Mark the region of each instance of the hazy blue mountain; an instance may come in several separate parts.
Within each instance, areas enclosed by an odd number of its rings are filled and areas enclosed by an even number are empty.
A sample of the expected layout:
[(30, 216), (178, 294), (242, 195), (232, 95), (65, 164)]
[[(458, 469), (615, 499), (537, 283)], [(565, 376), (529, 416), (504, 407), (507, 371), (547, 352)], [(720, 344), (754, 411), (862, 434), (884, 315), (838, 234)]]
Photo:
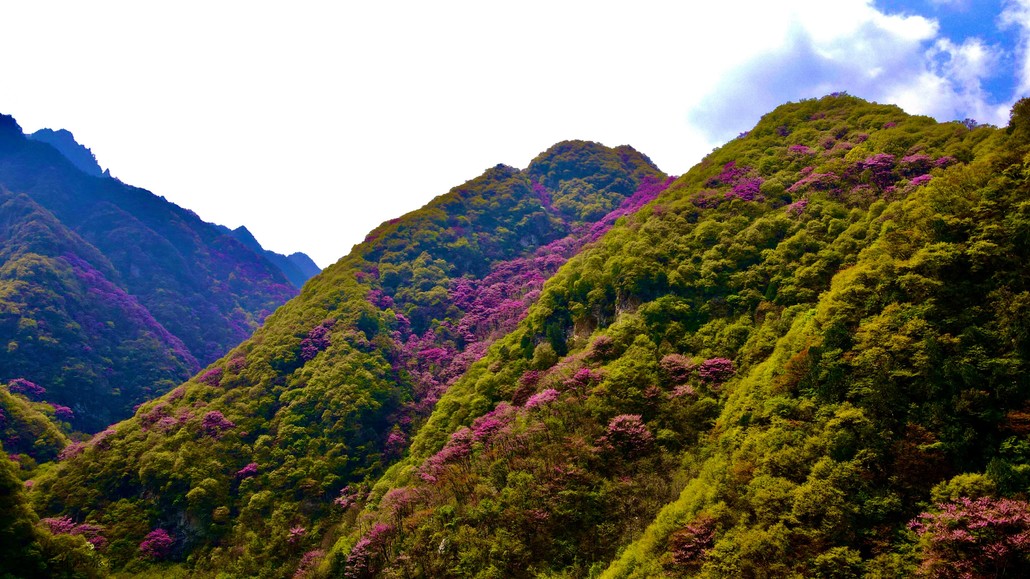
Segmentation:
[(278, 268), (295, 287), (301, 288), (307, 280), (318, 274), (321, 270), (310, 257), (299, 251), (288, 256), (264, 249), (250, 231), (244, 225), (232, 230), (222, 227), (225, 231), (258, 254), (266, 258), (270, 263)]
[(91, 150), (78, 142), (70, 131), (63, 129), (53, 130), (45, 127), (27, 136), (31, 139), (46, 143), (55, 148), (75, 166), (86, 174), (97, 177), (109, 177), (110, 173), (102, 169)]
[(4, 346), (0, 362), (0, 382), (24, 378), (48, 390), (49, 401), (73, 408), (73, 427), (93, 431), (128, 415), (136, 404), (165, 391), (249, 336), (265, 317), (297, 292), (280, 270), (232, 236), (189, 211), (143, 189), (86, 174), (50, 144), (26, 137), (14, 118), (0, 114), (0, 254), (4, 259), (0, 271), (0, 325)]

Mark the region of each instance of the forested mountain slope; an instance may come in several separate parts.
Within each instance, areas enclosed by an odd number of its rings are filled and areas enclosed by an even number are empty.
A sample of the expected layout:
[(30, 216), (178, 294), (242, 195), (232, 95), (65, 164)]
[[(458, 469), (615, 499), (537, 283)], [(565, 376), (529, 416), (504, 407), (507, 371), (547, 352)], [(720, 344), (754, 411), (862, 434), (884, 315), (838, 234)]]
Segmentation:
[(1028, 564), (1027, 396), (1028, 190), (1023, 158), (1028, 149), (1026, 102), (1017, 107), (1009, 130), (944, 123), (841, 95), (779, 107), (749, 132), (714, 152), (653, 202), (571, 260), (547, 284), (525, 320), (448, 389), (399, 462), (344, 514), (319, 572), (335, 576), (583, 576), (842, 577), (1016, 573)]
[(125, 185), (116, 179), (85, 175), (49, 144), (28, 139), (12, 117), (0, 116), (0, 313), (0, 380), (26, 379), (47, 389), (51, 401), (71, 408), (75, 414), (71, 422), (76, 429), (94, 432), (131, 414), (133, 406), (166, 391), (247, 337), (265, 316), (296, 293), (282, 274), (251, 250), (192, 213), (146, 191)]
[(1030, 151), (1030, 100), (1018, 103), (1007, 129), (942, 122), (837, 94), (780, 107), (674, 182), (633, 149), (573, 141), (554, 146), (521, 171), (502, 165), (372, 232), (351, 254), (313, 279), (248, 340), (171, 393), (141, 406), (134, 417), (66, 450), (62, 461), (35, 480), (28, 497), (53, 530), (89, 526), (99, 556), (116, 572), (199, 576), (514, 577), (1016, 576), (1030, 564), (1030, 406), (1028, 400), (1030, 192), (1024, 159)]
[(562, 142), (541, 155), (524, 171), (501, 165), (439, 197), (420, 210), (381, 225), (348, 256), (308, 282), (299, 296), (272, 314), (255, 335), (187, 383), (139, 409), (135, 417), (67, 450), (65, 461), (35, 483), (34, 492), (40, 512), (102, 527), (107, 541), (104, 553), (116, 570), (141, 571), (152, 565), (181, 565), (197, 573), (229, 571), (240, 576), (291, 574), (303, 552), (337, 524), (349, 489), (375, 479), (406, 451), (408, 438), (421, 427), (439, 397), (492, 342), (517, 326), (546, 279), (585, 244), (600, 237), (617, 219), (647, 203), (663, 190), (669, 181), (646, 157), (626, 146), (612, 149), (591, 142)]

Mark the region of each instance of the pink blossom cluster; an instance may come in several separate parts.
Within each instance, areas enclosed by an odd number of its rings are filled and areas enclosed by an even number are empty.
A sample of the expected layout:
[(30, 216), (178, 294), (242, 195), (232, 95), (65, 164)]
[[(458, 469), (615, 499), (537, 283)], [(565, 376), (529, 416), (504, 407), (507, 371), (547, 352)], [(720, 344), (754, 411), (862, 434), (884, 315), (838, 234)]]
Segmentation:
[(166, 530), (158, 528), (148, 533), (138, 547), (141, 554), (145, 557), (158, 560), (167, 558), (171, 553), (172, 548), (174, 544), (174, 540)]
[(8, 382), (8, 388), (11, 393), (22, 394), (31, 400), (40, 401), (47, 391), (44, 388), (30, 381), (23, 378), (17, 378)]
[(308, 361), (314, 358), (318, 353), (327, 348), (330, 344), (330, 331), (335, 323), (335, 319), (327, 319), (310, 330), (307, 336), (302, 340), (300, 356), (302, 360)]
[(908, 524), (923, 540), (923, 558), (921, 569), (926, 575), (969, 578), (988, 576), (1008, 576), (1009, 571), (1018, 575), (1025, 570), (1030, 553), (1030, 503), (1019, 500), (985, 497), (977, 499), (962, 497), (958, 501), (938, 504), (937, 511), (923, 513)]
[(786, 214), (796, 217), (802, 214), (810, 201), (806, 198), (801, 198), (791, 203), (786, 206)]
[(302, 556), (294, 573), (293, 579), (303, 579), (313, 573), (318, 566), (319, 562), (324, 558), (325, 554), (324, 550), (313, 550), (307, 552)]
[(235, 427), (235, 424), (229, 420), (218, 410), (206, 412), (202, 420), (201, 427), (206, 435), (216, 438), (218, 438), (226, 431)]
[(392, 526), (377, 522), (371, 529), (360, 538), (351, 550), (347, 558), (343, 576), (348, 579), (362, 579), (376, 575), (380, 562), (385, 556), (390, 539), (394, 530)]
[(259, 468), (257, 462), (251, 462), (236, 472), (236, 477), (240, 479), (244, 479), (256, 476), (258, 473)]
[(702, 382), (710, 384), (718, 384), (725, 381), (735, 373), (735, 367), (732, 361), (728, 359), (719, 357), (706, 360), (699, 365), (698, 370), (698, 376)]
[(102, 533), (104, 532), (105, 528), (99, 525), (85, 523), (77, 524), (68, 516), (41, 518), (40, 523), (47, 527), (51, 534), (56, 534), (81, 535), (91, 544), (96, 548), (102, 548), (107, 545), (107, 540)]
[(450, 438), (441, 450), (424, 461), (419, 470), (420, 478), (427, 482), (435, 482), (440, 474), (447, 465), (466, 461), (472, 453), (472, 445), (475, 439), (472, 431), (467, 427), (463, 427), (451, 434)]
[(293, 545), (300, 543), (306, 534), (306, 528), (298, 525), (293, 527), (289, 529), (287, 537), (287, 543)]
[(196, 381), (207, 385), (216, 387), (220, 385), (220, 382), (223, 375), (223, 368), (215, 366), (207, 370), (198, 377)]
[(68, 421), (72, 420), (74, 416), (74, 412), (69, 407), (62, 405), (48, 402), (47, 404), (53, 408), (54, 414), (57, 419), (64, 421)]
[(606, 448), (619, 451), (629, 457), (635, 457), (643, 455), (650, 451), (653, 445), (653, 436), (640, 415), (623, 414), (613, 417), (607, 427), (606, 433), (601, 438), (601, 445)]
[(712, 517), (702, 516), (670, 536), (669, 547), (673, 560), (677, 565), (686, 566), (693, 565), (701, 561), (714, 545), (716, 521)]
[(550, 403), (558, 399), (559, 395), (558, 391), (552, 388), (548, 388), (537, 393), (529, 397), (524, 404), (525, 409), (530, 409), (542, 406)]

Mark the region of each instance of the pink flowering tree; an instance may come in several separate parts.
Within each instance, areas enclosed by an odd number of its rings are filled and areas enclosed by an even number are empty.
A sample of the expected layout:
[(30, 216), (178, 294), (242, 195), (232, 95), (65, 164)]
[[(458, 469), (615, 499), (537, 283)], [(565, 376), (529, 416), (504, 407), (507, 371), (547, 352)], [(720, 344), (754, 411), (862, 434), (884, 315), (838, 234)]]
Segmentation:
[(59, 420), (64, 421), (68, 421), (72, 420), (74, 416), (74, 412), (69, 407), (62, 405), (54, 403), (47, 403), (53, 408), (55, 417)]
[(244, 479), (253, 477), (257, 475), (259, 470), (258, 464), (255, 462), (251, 462), (242, 468), (236, 473), (236, 477), (240, 479)]
[(107, 540), (103, 533), (105, 527), (88, 523), (77, 524), (68, 516), (44, 518), (39, 522), (48, 529), (54, 535), (60, 534), (77, 535), (82, 536), (95, 548), (101, 549), (107, 545)]
[(938, 511), (923, 513), (909, 523), (909, 527), (920, 536), (922, 549), (921, 575), (934, 577), (972, 578), (977, 577), (1017, 577), (1030, 568), (1030, 504), (1025, 501), (985, 497), (975, 500), (963, 497), (954, 502), (937, 504)]
[(530, 409), (546, 405), (558, 399), (559, 395), (557, 390), (549, 388), (544, 390), (529, 397), (525, 403), (524, 408)]
[(171, 553), (172, 548), (174, 544), (174, 540), (168, 532), (163, 529), (155, 529), (146, 535), (144, 539), (139, 545), (139, 550), (140, 554), (147, 558), (158, 560), (166, 559)]
[(717, 357), (703, 361), (698, 368), (698, 375), (701, 381), (710, 384), (720, 384), (730, 378), (735, 372), (735, 368), (733, 362), (725, 358), (721, 358)]
[(675, 564), (686, 567), (694, 567), (699, 565), (714, 545), (716, 520), (703, 514), (690, 524), (672, 534), (669, 539), (669, 551)]
[(216, 438), (220, 438), (223, 433), (235, 427), (235, 424), (226, 418), (220, 411), (214, 410), (206, 413), (203, 418), (201, 427), (204, 433), (209, 436)]
[(625, 414), (614, 417), (609, 423), (606, 431), (601, 440), (602, 447), (620, 452), (629, 457), (635, 457), (647, 454), (653, 447), (654, 437), (642, 419), (641, 415), (633, 415)]
[(351, 550), (347, 558), (343, 577), (350, 579), (355, 579), (375, 576), (386, 556), (394, 530), (392, 526), (377, 522), (366, 534), (361, 537)]
[(28, 380), (22, 378), (18, 378), (8, 382), (8, 388), (11, 393), (21, 394), (32, 400), (40, 401), (47, 391), (44, 388)]

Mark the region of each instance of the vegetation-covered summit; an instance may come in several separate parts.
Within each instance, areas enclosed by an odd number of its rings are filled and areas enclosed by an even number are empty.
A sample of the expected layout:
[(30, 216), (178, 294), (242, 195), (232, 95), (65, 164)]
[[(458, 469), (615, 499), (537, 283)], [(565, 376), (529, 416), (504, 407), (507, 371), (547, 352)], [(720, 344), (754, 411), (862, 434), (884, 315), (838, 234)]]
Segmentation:
[[(424, 208), (379, 226), (351, 254), (307, 283), (299, 296), (274, 313), (254, 336), (190, 381), (160, 399), (142, 406), (132, 420), (114, 426), (64, 454), (69, 458), (36, 484), (42, 510), (106, 528), (107, 554), (115, 568), (140, 569), (139, 544), (151, 533), (160, 531), (170, 536), (170, 548), (160, 559), (179, 560), (200, 573), (232, 566), (241, 576), (294, 565), (297, 541), (320, 536), (336, 523), (341, 489), (373, 480), (403, 454), (409, 437), (419, 429), (440, 396), (493, 341), (517, 325), (549, 276), (586, 243), (598, 237), (622, 215), (653, 199), (667, 184), (667, 178), (642, 155), (627, 147), (612, 149), (593, 143), (570, 141), (543, 153), (525, 172), (501, 165), (433, 200)], [(587, 158), (610, 177), (583, 185), (563, 198), (607, 209), (598, 219), (564, 214), (552, 205), (552, 189), (531, 177), (540, 162), (557, 169), (574, 166)]]

